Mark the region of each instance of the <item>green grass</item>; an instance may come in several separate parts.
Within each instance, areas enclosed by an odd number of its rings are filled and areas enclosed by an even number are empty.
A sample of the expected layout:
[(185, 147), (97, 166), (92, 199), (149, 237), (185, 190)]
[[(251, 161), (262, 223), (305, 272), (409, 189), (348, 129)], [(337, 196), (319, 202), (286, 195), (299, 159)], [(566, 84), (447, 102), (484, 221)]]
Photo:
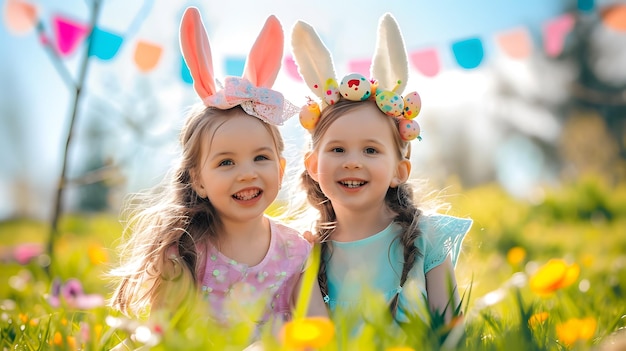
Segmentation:
[[(472, 216), (475, 222), (466, 240), (457, 268), (457, 279), (464, 294), (464, 323), (445, 325), (427, 311), (402, 328), (391, 323), (384, 304), (374, 295), (368, 308), (372, 318), (357, 332), (340, 332), (354, 323), (355, 316), (341, 315), (334, 320), (337, 332), (330, 344), (318, 348), (325, 350), (383, 350), (404, 345), (413, 349), (486, 350), (609, 350), (609, 343), (616, 337), (625, 338), (626, 318), (626, 185), (610, 186), (598, 178), (585, 178), (557, 189), (547, 189), (542, 200), (534, 204), (511, 198), (495, 185), (471, 189), (450, 188), (448, 192), (461, 194), (451, 198), (453, 215)], [(48, 229), (46, 224), (25, 220), (0, 223), (1, 261), (0, 280), (0, 348), (9, 350), (75, 349), (106, 350), (137, 330), (151, 330), (153, 349), (242, 349), (249, 341), (254, 329), (245, 323), (227, 328), (212, 324), (198, 315), (173, 316), (156, 315), (149, 321), (140, 322), (121, 319), (105, 307), (82, 310), (69, 305), (51, 306), (48, 299), (52, 282), (41, 265), (48, 261), (43, 257), (22, 266), (11, 259), (12, 247), (25, 243), (45, 243)], [(87, 293), (108, 297), (112, 289), (102, 275), (116, 260), (114, 249), (122, 231), (118, 219), (107, 215), (90, 216), (68, 215), (61, 222), (61, 236), (51, 261), (51, 271), (62, 281), (78, 277)], [(572, 284), (557, 290), (549, 296), (540, 296), (529, 287), (528, 281), (535, 270), (554, 257), (580, 266), (580, 274)], [(568, 323), (592, 318), (596, 325), (590, 337), (582, 337), (571, 345), (564, 344), (562, 330), (576, 329)], [(272, 331), (264, 331), (262, 339), (267, 349), (289, 350)], [(508, 250), (521, 247), (526, 254), (520, 262), (508, 262)], [(548, 319), (532, 327), (527, 320), (540, 311), (547, 313)], [(106, 262), (93, 261), (93, 252), (98, 253)], [(190, 310), (202, 312), (202, 306)]]

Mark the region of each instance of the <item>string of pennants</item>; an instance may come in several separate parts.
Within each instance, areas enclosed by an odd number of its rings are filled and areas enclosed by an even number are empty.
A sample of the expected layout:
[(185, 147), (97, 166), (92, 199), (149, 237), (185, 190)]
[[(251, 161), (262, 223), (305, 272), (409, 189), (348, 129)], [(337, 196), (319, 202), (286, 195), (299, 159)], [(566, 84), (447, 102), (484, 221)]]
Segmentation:
[[(104, 61), (112, 60), (116, 57), (125, 40), (121, 35), (97, 26), (91, 29), (89, 24), (78, 21), (58, 13), (51, 18), (53, 37), (45, 36), (39, 37), (43, 44), (51, 45), (61, 57), (69, 57), (90, 36), (91, 43), (89, 55)], [(38, 14), (38, 7), (26, 0), (6, 0), (4, 8), (4, 22), (10, 32), (16, 35), (25, 35), (41, 24)], [(545, 22), (542, 28), (542, 48), (548, 57), (556, 57), (562, 52), (566, 38), (575, 25), (575, 16), (571, 13), (564, 13)], [(528, 29), (524, 27), (515, 27), (494, 34), (495, 45), (505, 54), (514, 59), (523, 59), (530, 55), (534, 46)], [(452, 42), (450, 46), (451, 52), (457, 64), (464, 69), (473, 69), (478, 67), (485, 61), (485, 52), (482, 38), (472, 37)], [(425, 76), (434, 78), (442, 69), (442, 62), (439, 48), (432, 47), (409, 50), (409, 59), (411, 67)], [(158, 66), (164, 50), (163, 46), (158, 43), (137, 39), (134, 48), (133, 60), (138, 70), (147, 74)], [(626, 33), (626, 4), (617, 4), (604, 7), (600, 12), (601, 22), (610, 29)], [(227, 75), (242, 75), (245, 57), (225, 57), (223, 64)], [(370, 60), (355, 58), (348, 61), (348, 70), (368, 75)], [(283, 66), (287, 75), (296, 80), (301, 80), (294, 62), (291, 56), (286, 56)], [(594, 9), (594, 0), (578, 0), (578, 11), (588, 12)], [(181, 55), (181, 80), (191, 85), (192, 79)]]

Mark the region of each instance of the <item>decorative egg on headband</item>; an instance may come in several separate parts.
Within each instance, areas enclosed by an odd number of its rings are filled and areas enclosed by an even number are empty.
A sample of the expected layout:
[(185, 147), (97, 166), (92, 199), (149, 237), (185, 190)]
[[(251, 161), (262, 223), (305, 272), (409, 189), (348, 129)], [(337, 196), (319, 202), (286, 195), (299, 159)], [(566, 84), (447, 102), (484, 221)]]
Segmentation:
[(419, 125), (416, 120), (408, 119), (401, 117), (403, 118), (399, 118), (398, 125), (399, 132), (402, 139), (406, 141), (410, 141), (416, 138), (421, 141), (420, 134), (421, 130)]
[(301, 124), (306, 130), (310, 131), (314, 129), (318, 122), (320, 118), (321, 111), (318, 103), (309, 98), (307, 104), (301, 108), (299, 115), (299, 119)]
[(363, 75), (356, 73), (351, 74), (343, 78), (339, 86), (339, 90), (342, 97), (348, 100), (355, 101), (362, 101), (366, 100), (371, 96), (372, 92), (372, 84)]
[(404, 109), (403, 113), (403, 117), (410, 120), (414, 118), (420, 113), (421, 109), (421, 99), (420, 95), (416, 92), (411, 92), (404, 97)]
[(404, 108), (404, 101), (400, 95), (392, 91), (381, 91), (376, 94), (376, 102), (380, 110), (389, 116), (394, 117), (402, 115)]

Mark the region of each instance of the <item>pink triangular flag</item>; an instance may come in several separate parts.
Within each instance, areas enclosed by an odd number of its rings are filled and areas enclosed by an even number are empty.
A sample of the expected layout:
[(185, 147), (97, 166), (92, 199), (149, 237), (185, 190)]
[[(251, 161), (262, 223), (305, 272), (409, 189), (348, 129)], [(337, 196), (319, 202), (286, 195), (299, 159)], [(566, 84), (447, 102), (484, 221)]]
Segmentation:
[(374, 78), (375, 80), (375, 77), (369, 77), (370, 73), (371, 59), (357, 59), (348, 62), (348, 69), (350, 73), (359, 73), (363, 75), (367, 78)]
[(503, 52), (512, 58), (519, 59), (527, 58), (530, 54), (532, 45), (528, 32), (525, 27), (519, 27), (496, 35), (496, 41)]
[(409, 58), (412, 65), (421, 73), (426, 76), (430, 77), (434, 77), (439, 73), (440, 69), (440, 64), (438, 54), (435, 48), (426, 49), (415, 51), (409, 53)]
[(37, 9), (35, 6), (28, 2), (20, 0), (9, 0), (5, 3), (4, 14), (4, 22), (11, 33), (19, 35), (26, 34), (34, 28), (37, 21)]
[(67, 56), (71, 54), (86, 37), (89, 30), (88, 26), (58, 15), (53, 18), (53, 24), (55, 33), (57, 48), (62, 55)]
[(544, 50), (549, 57), (556, 57), (562, 52), (565, 40), (570, 31), (573, 29), (576, 20), (572, 14), (565, 14), (549, 21), (544, 28)]
[(301, 76), (299, 74), (297, 66), (292, 56), (287, 56), (283, 61), (283, 66), (288, 76), (297, 81), (301, 81), (303, 80)]

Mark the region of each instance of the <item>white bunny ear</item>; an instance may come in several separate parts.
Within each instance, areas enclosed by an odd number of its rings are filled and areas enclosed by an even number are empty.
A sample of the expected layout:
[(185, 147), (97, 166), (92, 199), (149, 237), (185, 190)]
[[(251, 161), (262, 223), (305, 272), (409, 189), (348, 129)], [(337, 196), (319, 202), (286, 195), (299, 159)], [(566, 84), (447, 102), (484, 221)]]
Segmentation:
[(397, 94), (401, 94), (406, 86), (408, 78), (408, 59), (402, 35), (395, 19), (391, 14), (387, 13), (381, 17), (379, 24), (378, 35), (375, 53), (370, 71), (372, 77), (378, 81), (379, 88), (383, 90), (394, 90)]
[(313, 27), (302, 21), (298, 21), (293, 28), (291, 41), (294, 58), (301, 76), (314, 94), (324, 101), (325, 97), (325, 86), (330, 78), (335, 80), (335, 72), (331, 54), (321, 40)]

